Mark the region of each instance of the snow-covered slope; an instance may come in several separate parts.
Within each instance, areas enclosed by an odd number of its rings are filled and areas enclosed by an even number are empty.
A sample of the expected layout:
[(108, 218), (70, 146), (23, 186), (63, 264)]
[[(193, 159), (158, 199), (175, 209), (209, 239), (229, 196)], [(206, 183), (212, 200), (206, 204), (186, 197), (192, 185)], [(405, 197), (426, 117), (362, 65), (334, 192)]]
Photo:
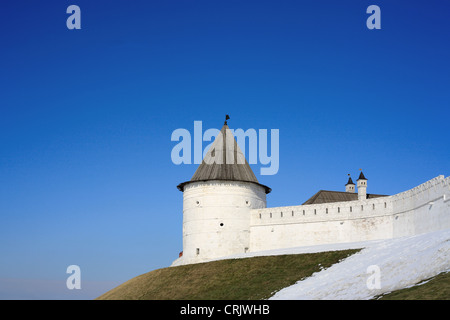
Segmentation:
[[(377, 295), (412, 286), (423, 280), (435, 276), (441, 272), (450, 271), (450, 229), (414, 236), (356, 244), (326, 247), (327, 246), (317, 247), (303, 248), (303, 252), (308, 252), (345, 249), (351, 247), (355, 248), (359, 246), (365, 248), (359, 252), (336, 264), (276, 293), (271, 299), (370, 299)], [(300, 253), (302, 248), (284, 249), (282, 254)], [(281, 253), (266, 252), (265, 255)]]

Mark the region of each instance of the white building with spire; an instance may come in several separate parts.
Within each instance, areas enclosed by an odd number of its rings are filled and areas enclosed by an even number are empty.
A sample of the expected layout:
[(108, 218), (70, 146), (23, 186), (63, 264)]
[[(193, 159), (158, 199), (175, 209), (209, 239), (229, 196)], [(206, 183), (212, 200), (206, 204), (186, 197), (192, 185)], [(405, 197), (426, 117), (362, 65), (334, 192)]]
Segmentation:
[(178, 189), (183, 192), (183, 251), (173, 265), (203, 262), (240, 253), (304, 246), (386, 239), (412, 235), (450, 228), (450, 177), (438, 176), (410, 190), (391, 196), (367, 193), (367, 180), (362, 171), (357, 180), (357, 194), (355, 190), (355, 185), (350, 176), (343, 192), (320, 190), (302, 205), (268, 208), (266, 198), (272, 189), (259, 183), (226, 122), (191, 179), (178, 185)]

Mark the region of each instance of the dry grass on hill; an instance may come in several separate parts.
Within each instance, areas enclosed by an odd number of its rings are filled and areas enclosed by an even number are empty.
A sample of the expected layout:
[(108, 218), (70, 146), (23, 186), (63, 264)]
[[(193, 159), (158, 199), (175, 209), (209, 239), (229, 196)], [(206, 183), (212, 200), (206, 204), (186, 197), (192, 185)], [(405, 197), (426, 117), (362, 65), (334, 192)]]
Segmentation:
[(267, 299), (279, 290), (334, 264), (360, 250), (346, 250), (304, 254), (271, 256), (224, 260), (159, 269), (138, 276), (96, 298), (100, 300), (182, 300), (186, 299), (193, 300), (248, 300)]

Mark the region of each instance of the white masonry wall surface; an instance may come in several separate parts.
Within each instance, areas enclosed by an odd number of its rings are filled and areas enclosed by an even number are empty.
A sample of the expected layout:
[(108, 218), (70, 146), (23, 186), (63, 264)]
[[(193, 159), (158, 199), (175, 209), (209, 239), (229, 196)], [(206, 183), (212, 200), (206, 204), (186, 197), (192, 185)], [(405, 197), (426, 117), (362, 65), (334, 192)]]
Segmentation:
[(243, 253), (250, 250), (250, 213), (252, 209), (266, 208), (266, 195), (263, 187), (254, 183), (233, 181), (208, 181), (206, 182), (193, 182), (186, 185), (183, 194), (183, 262), (193, 263), (237, 253)]

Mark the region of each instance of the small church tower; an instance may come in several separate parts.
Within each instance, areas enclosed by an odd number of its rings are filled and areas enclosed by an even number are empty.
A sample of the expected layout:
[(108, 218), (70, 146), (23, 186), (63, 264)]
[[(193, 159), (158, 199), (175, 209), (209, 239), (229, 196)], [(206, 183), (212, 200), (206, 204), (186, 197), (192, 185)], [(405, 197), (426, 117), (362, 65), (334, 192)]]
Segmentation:
[(350, 174), (348, 174), (349, 178), (347, 184), (345, 186), (345, 191), (349, 193), (354, 193), (355, 191), (355, 185), (352, 180)]
[(367, 180), (364, 175), (362, 171), (361, 172), (357, 181), (358, 196), (358, 200), (365, 200), (367, 197)]

